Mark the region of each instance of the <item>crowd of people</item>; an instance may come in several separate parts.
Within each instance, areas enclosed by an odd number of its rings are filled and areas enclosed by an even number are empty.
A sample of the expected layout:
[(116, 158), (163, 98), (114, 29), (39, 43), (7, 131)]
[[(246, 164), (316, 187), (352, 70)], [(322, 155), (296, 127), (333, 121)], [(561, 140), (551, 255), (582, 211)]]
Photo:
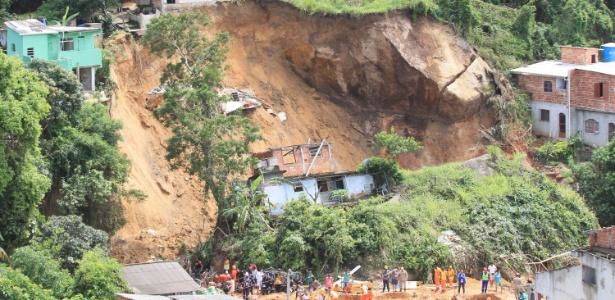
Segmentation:
[[(453, 284), (455, 277), (457, 280), (457, 294), (465, 294), (466, 279), (466, 275), (462, 269), (457, 274), (451, 266), (446, 269), (442, 269), (436, 266), (434, 268), (434, 272), (433, 276), (436, 287), (436, 291), (440, 291), (445, 292), (449, 288), (454, 288)], [(493, 263), (488, 266), (483, 268), (480, 273), (481, 285), (481, 293), (486, 294), (491, 287), (497, 294), (499, 289), (499, 293), (503, 293), (502, 273)], [(533, 280), (530, 276), (525, 284), (517, 272), (515, 277), (512, 281), (512, 290), (517, 300), (534, 300), (534, 287)]]
[[(208, 283), (208, 289), (219, 289), (228, 294), (239, 293), (247, 300), (252, 294), (266, 294), (270, 292), (278, 292), (286, 289), (287, 274), (260, 272), (255, 263), (250, 263), (246, 271), (240, 271), (235, 265), (231, 265), (229, 259), (224, 260), (223, 272), (217, 275), (215, 281), (209, 281), (201, 261), (196, 259), (194, 271), (201, 278), (202, 284)], [(297, 273), (291, 273), (291, 291), (296, 291), (295, 300), (338, 300), (340, 293), (353, 293), (353, 283), (352, 274), (347, 271), (338, 276), (341, 280), (335, 281), (332, 274), (326, 274), (323, 281), (324, 287), (311, 272), (306, 278), (307, 284), (307, 291), (303, 285), (303, 278)], [(462, 269), (456, 273), (453, 267), (443, 268), (435, 266), (433, 276), (434, 283), (436, 287), (435, 291), (444, 292), (448, 289), (454, 289), (454, 282), (457, 281), (457, 294), (466, 294), (466, 275)], [(386, 264), (380, 274), (382, 281), (382, 292), (407, 292), (408, 272), (401, 266), (390, 269)], [(491, 287), (496, 293), (503, 293), (502, 275), (495, 265), (491, 264), (480, 271), (481, 287), (481, 293), (486, 294)], [(532, 278), (528, 278), (527, 282), (523, 281), (518, 273), (511, 283), (512, 290), (517, 300), (534, 300), (534, 286)], [(373, 282), (361, 283), (361, 300), (372, 300), (374, 296), (371, 289)]]

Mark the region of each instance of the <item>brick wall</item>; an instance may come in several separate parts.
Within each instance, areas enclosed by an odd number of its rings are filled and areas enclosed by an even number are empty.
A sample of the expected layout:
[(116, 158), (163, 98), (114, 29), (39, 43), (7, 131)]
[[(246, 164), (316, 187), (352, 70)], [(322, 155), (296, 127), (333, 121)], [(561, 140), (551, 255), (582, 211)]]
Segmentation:
[(606, 227), (596, 230), (596, 233), (590, 234), (589, 245), (591, 247), (598, 247), (610, 249), (615, 249), (615, 225), (610, 227)]
[[(318, 157), (311, 158), (310, 153), (310, 145), (293, 146), (293, 150), (295, 159), (294, 163), (285, 164), (283, 158), (283, 154), (290, 150), (277, 149), (272, 151), (273, 157), (277, 158), (280, 170), (285, 171), (284, 177), (288, 177), (305, 175), (306, 171), (310, 168), (310, 164), (314, 161), (310, 174), (334, 173), (334, 167), (331, 158), (329, 145), (324, 144)], [(319, 144), (311, 145), (311, 146), (316, 148)]]
[[(556, 78), (544, 77), (540, 76), (528, 75), (518, 75), (518, 81), (520, 88), (530, 93), (532, 97), (532, 101), (552, 103), (558, 104), (567, 105), (567, 94), (566, 90), (558, 90), (556, 86)], [(544, 92), (544, 81), (552, 81), (552, 93)]]
[(565, 63), (578, 64), (592, 64), (592, 55), (595, 55), (596, 62), (598, 62), (600, 58), (600, 49), (596, 48), (589, 48), (573, 47), (561, 46), (561, 61)]
[[(612, 88), (615, 87), (615, 76), (582, 70), (573, 70), (571, 74), (572, 79), (571, 82), (571, 105), (581, 107), (611, 112), (615, 112), (615, 93)], [(595, 94), (595, 83), (603, 83), (603, 97), (597, 97)]]

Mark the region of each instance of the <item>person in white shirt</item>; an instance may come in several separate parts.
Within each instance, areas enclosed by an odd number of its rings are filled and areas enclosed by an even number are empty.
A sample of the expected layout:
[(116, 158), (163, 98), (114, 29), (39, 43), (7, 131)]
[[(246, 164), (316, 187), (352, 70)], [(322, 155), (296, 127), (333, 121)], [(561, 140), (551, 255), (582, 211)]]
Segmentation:
[(494, 264), (490, 264), (488, 267), (489, 275), (489, 284), (492, 289), (495, 285), (495, 277), (494, 277), (497, 270), (497, 268)]

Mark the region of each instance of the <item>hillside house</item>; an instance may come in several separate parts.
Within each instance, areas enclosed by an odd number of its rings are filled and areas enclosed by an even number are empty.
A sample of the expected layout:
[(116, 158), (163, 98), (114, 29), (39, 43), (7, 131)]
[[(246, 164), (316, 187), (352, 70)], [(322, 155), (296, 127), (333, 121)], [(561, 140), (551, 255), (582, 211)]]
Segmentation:
[(87, 27), (53, 26), (48, 26), (34, 19), (5, 22), (7, 29), (7, 52), (9, 56), (15, 55), (28, 64), (33, 58), (56, 62), (63, 68), (76, 74), (83, 86), (85, 92), (91, 92), (95, 90), (95, 69), (102, 67), (102, 50), (96, 47), (96, 41), (102, 34), (101, 28)]
[[(533, 117), (533, 129), (535, 134), (555, 138), (567, 138), (576, 133), (580, 135), (585, 144), (590, 145), (602, 146), (611, 140), (615, 127), (615, 57), (611, 54), (615, 48), (615, 44), (611, 43), (603, 45), (603, 49), (572, 47), (565, 46), (561, 47), (562, 61), (545, 61), (512, 70), (512, 74), (517, 74), (518, 83), (520, 87), (531, 94), (532, 100), (530, 104)], [(604, 48), (603, 61), (599, 61)]]
[[(270, 213), (278, 214), (282, 212), (282, 205), (286, 202), (304, 196), (315, 201), (316, 203), (326, 205), (338, 203), (341, 199), (333, 195), (333, 191), (342, 189), (349, 191), (349, 198), (353, 200), (372, 193), (375, 188), (372, 175), (352, 172), (336, 173), (331, 144), (323, 140), (321, 143), (294, 145), (276, 148), (271, 148), (264, 152), (254, 153), (253, 156), (258, 159), (258, 163), (254, 166), (252, 179), (262, 174), (263, 178), (261, 185), (262, 191), (268, 195), (269, 200), (273, 205)], [(276, 182), (276, 179), (285, 179), (281, 181)]]
[(589, 246), (573, 251), (571, 255), (580, 259), (580, 265), (572, 266), (551, 271), (536, 274), (535, 292), (539, 295), (537, 299), (560, 300), (606, 300), (615, 299), (615, 226), (588, 231), (589, 237)]

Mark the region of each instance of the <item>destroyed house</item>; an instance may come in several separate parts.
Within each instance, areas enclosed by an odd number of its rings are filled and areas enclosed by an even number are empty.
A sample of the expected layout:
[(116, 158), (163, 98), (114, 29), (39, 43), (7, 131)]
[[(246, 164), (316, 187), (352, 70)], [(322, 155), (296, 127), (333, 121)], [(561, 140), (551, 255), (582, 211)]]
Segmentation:
[[(353, 172), (336, 173), (334, 160), (330, 143), (323, 141), (317, 144), (307, 144), (268, 149), (268, 151), (252, 154), (258, 159), (258, 163), (254, 166), (254, 178), (262, 174), (261, 190), (268, 195), (268, 201), (272, 203), (271, 214), (278, 214), (282, 212), (282, 205), (288, 201), (302, 197), (306, 197), (319, 204), (328, 205), (337, 204), (346, 200), (354, 200), (372, 193), (375, 189), (372, 175)], [(335, 194), (335, 190), (345, 190), (349, 193), (347, 197), (341, 197)]]
[(599, 300), (615, 299), (615, 226), (585, 232), (589, 235), (589, 246), (584, 248), (572, 251), (571, 256), (579, 258), (580, 264), (550, 271), (538, 273), (536, 275), (535, 290), (538, 299), (575, 300), (584, 299), (588, 300), (592, 299)]
[(512, 70), (517, 76), (519, 87), (532, 95), (530, 105), (533, 117), (533, 130), (535, 134), (553, 138), (568, 138), (574, 134), (579, 134), (585, 144), (602, 146), (610, 141), (615, 130), (615, 43), (608, 43), (601, 48), (561, 47), (562, 61), (545, 61)]

